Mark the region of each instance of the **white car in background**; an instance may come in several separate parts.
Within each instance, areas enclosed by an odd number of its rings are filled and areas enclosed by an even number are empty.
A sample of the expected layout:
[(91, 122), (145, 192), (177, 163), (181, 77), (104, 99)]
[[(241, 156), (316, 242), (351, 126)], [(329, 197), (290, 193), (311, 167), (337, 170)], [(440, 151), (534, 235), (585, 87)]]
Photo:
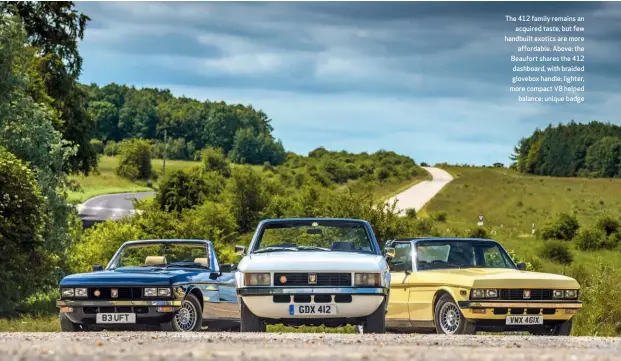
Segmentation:
[[(371, 333), (384, 333), (390, 281), (387, 262), (383, 256), (370, 224), (364, 220), (325, 218), (292, 218), (260, 221), (247, 252), (244, 246), (236, 246), (236, 252), (244, 256), (238, 266), (236, 282), (241, 311), (241, 332), (265, 332), (267, 324), (283, 324), (288, 326), (317, 325), (336, 327), (348, 324), (356, 325), (358, 332)], [(394, 250), (388, 249), (388, 257), (394, 255)]]

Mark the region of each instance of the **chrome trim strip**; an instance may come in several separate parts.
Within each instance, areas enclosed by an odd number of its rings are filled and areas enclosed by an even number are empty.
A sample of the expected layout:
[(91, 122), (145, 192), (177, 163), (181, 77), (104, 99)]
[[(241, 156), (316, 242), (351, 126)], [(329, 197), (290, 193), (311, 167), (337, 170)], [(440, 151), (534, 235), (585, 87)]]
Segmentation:
[(388, 295), (388, 288), (369, 288), (351, 287), (329, 288), (282, 288), (256, 287), (248, 287), (246, 288), (241, 288), (237, 289), (238, 295), (247, 296), (273, 295), (290, 294), (336, 294), (369, 295)]
[(57, 300), (56, 305), (59, 307), (69, 306), (70, 307), (103, 307), (126, 306), (151, 306), (155, 307), (160, 306), (181, 306), (183, 300), (114, 300), (116, 301), (108, 300)]
[(491, 302), (463, 301), (458, 302), (460, 308), (495, 308), (493, 307), (502, 308), (550, 308), (573, 309), (578, 309), (582, 308), (582, 301), (553, 302), (498, 302), (500, 301)]

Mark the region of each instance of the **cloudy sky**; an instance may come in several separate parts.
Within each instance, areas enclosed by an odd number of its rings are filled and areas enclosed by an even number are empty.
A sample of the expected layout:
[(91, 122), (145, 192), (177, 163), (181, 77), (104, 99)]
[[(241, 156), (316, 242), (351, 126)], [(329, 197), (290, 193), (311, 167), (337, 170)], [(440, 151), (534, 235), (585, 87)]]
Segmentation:
[[(332, 150), (367, 151), (386, 149), (409, 155), (417, 161), (480, 164), (506, 162), (519, 139), (532, 133), (535, 128), (573, 119), (579, 122), (598, 120), (621, 124), (621, 71), (617, 64), (621, 51), (621, 3), (607, 2), (510, 2), (390, 3), (358, 2), (77, 2), (78, 8), (92, 18), (80, 49), (85, 61), (81, 82), (103, 84), (113, 82), (142, 87), (170, 88), (175, 95), (252, 105), (263, 110), (271, 117), (275, 136), (282, 140), (286, 149), (304, 154), (320, 145)], [(508, 92), (513, 74), (510, 56), (517, 53), (515, 44), (505, 42), (503, 37), (516, 35), (514, 25), (505, 21), (506, 14), (517, 15), (585, 16), (585, 74), (585, 103), (550, 104), (518, 102), (516, 94)]]

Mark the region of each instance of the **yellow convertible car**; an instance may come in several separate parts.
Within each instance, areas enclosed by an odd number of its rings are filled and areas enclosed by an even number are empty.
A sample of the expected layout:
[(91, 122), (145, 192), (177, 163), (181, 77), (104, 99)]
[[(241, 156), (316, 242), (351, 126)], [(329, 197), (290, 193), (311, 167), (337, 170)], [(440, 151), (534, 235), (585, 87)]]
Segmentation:
[(415, 238), (389, 241), (385, 246), (391, 277), (389, 301), (386, 319), (386, 329), (393, 331), (417, 332), (434, 331), (445, 334), (473, 334), (478, 331), (500, 332), (505, 331), (525, 331), (540, 335), (569, 335), (572, 327), (572, 318), (583, 305), (578, 299), (580, 285), (575, 279), (560, 275), (524, 271), (526, 266), (522, 263), (516, 265), (502, 246), (496, 241), (484, 239), (444, 238)]

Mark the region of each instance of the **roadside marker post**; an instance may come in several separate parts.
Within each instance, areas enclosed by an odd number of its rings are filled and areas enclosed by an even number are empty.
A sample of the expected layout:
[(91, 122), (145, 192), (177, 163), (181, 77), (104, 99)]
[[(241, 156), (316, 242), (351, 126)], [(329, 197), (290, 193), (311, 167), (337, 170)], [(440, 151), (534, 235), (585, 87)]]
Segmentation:
[(477, 224), (479, 227), (483, 226), (484, 222), (483, 221), (484, 216), (480, 215), (478, 218), (479, 218), (479, 222)]
[(536, 231), (535, 224), (536, 223), (533, 223), (532, 226), (532, 234), (535, 234), (535, 229)]

